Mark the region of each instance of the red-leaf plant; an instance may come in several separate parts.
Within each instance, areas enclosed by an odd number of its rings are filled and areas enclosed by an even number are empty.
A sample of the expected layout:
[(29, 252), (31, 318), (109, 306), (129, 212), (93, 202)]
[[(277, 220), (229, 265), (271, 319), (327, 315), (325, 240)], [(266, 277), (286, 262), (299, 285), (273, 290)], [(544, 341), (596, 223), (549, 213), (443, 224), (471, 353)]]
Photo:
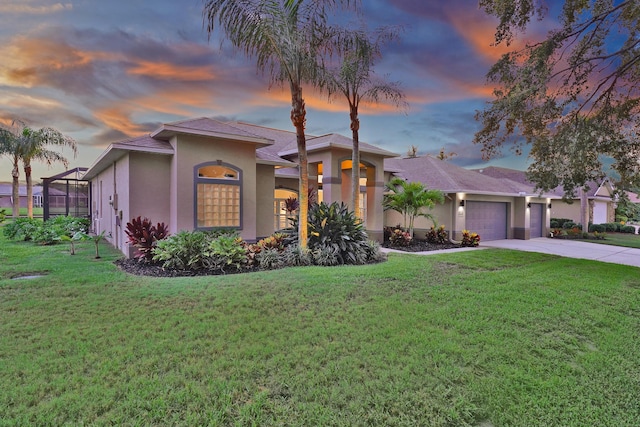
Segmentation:
[(143, 219), (139, 216), (127, 223), (125, 231), (128, 237), (128, 242), (137, 248), (137, 253), (133, 256), (140, 261), (151, 261), (153, 256), (152, 250), (155, 246), (157, 241), (163, 239), (168, 236), (168, 229), (164, 223), (158, 223), (155, 227), (147, 217)]

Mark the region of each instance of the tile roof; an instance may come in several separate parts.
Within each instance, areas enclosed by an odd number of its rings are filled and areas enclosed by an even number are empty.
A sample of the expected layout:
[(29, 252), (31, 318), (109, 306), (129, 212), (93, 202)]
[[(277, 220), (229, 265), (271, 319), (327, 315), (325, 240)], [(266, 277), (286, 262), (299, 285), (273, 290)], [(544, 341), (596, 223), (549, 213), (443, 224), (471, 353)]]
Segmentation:
[(410, 181), (423, 182), (428, 188), (437, 189), (447, 193), (460, 193), (518, 195), (522, 192), (531, 195), (535, 194), (531, 186), (507, 179), (498, 179), (475, 172), (458, 166), (446, 161), (428, 155), (409, 158), (398, 158), (384, 159), (385, 170), (394, 171), (395, 175)]
[[(535, 184), (528, 180), (526, 176), (526, 172), (524, 171), (499, 167), (492, 166), (473, 170), (477, 172), (490, 177), (501, 179), (508, 179), (528, 185), (535, 188)], [(595, 197), (602, 184), (599, 184), (595, 181), (591, 181), (586, 183), (589, 188), (587, 192), (587, 197)], [(565, 193), (561, 185), (547, 193), (559, 197), (563, 197)]]

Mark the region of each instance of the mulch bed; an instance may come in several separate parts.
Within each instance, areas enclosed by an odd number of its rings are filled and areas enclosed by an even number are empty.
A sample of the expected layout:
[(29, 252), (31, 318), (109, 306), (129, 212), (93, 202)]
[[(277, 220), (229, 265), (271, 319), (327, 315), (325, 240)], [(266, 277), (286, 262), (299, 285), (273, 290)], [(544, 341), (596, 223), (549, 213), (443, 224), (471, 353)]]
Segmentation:
[(403, 251), (410, 252), (436, 251), (438, 250), (460, 248), (460, 244), (456, 244), (449, 242), (442, 244), (438, 244), (430, 243), (425, 240), (412, 239), (410, 246), (401, 247), (391, 246), (389, 242), (385, 242), (382, 246), (386, 248)]
[[(237, 270), (231, 266), (228, 271), (210, 270), (203, 269), (199, 270), (186, 270), (164, 269), (160, 263), (153, 263), (141, 262), (136, 259), (121, 259), (114, 262), (120, 269), (130, 274), (141, 276), (158, 277), (188, 277), (235, 274), (259, 271), (261, 270), (258, 268)], [(448, 242), (444, 244), (435, 244), (422, 240), (414, 239), (410, 246), (402, 247), (393, 247), (389, 245), (389, 242), (385, 242), (382, 246), (387, 248), (410, 252), (436, 251), (445, 249), (460, 248), (460, 245)]]
[(212, 270), (201, 269), (199, 270), (183, 270), (167, 269), (163, 268), (161, 264), (141, 262), (136, 259), (121, 259), (114, 262), (122, 270), (130, 274), (141, 276), (160, 277), (187, 277), (206, 276), (232, 274), (244, 273), (256, 271), (260, 269), (244, 269), (240, 270), (230, 267), (228, 271)]

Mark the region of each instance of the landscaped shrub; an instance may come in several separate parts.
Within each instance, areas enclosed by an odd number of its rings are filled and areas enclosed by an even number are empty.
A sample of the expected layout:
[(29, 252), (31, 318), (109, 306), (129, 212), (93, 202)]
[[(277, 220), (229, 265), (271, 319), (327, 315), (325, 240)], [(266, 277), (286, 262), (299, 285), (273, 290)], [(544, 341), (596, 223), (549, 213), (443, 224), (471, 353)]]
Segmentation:
[(405, 247), (410, 245), (412, 240), (411, 236), (408, 232), (398, 228), (393, 230), (389, 238), (390, 245), (393, 247)]
[(551, 219), (550, 222), (550, 228), (555, 229), (555, 228), (559, 228), (561, 227), (559, 223), (556, 219)]
[(209, 246), (210, 238), (205, 232), (199, 231), (190, 232), (186, 231), (181, 231), (162, 240), (157, 241), (156, 247), (152, 249), (152, 260), (162, 262), (164, 268), (183, 270), (191, 269), (196, 270), (201, 269), (205, 267), (204, 259)]
[(7, 216), (8, 216), (8, 212), (4, 209), (0, 209), (0, 224), (1, 224), (5, 221)]
[[(575, 222), (571, 219), (565, 218), (552, 218), (551, 217), (550, 222), (556, 222), (557, 224), (557, 228), (564, 228), (564, 224), (568, 222)], [(553, 227), (551, 228), (556, 228), (556, 227), (551, 226)]]
[(34, 235), (41, 226), (42, 228), (42, 221), (34, 218), (17, 218), (4, 226), (3, 233), (7, 239), (28, 241), (32, 240)]
[(444, 244), (448, 242), (448, 234), (445, 230), (445, 226), (441, 224), (438, 228), (432, 226), (426, 234), (426, 238), (427, 242), (434, 244)]
[(576, 227), (576, 223), (572, 221), (567, 221), (563, 223), (561, 227), (566, 230), (569, 229)]
[(386, 254), (380, 250), (381, 246), (377, 241), (368, 240), (366, 246), (366, 252), (367, 262), (381, 262), (386, 260)]
[(603, 224), (591, 224), (588, 231), (593, 233), (595, 232), (602, 233), (607, 231), (606, 228), (607, 227)]
[(604, 224), (607, 232), (618, 232), (620, 228), (620, 224), (616, 222), (612, 222), (614, 223), (606, 223)]
[(339, 249), (334, 246), (319, 246), (312, 250), (311, 255), (312, 253), (313, 264), (321, 266), (335, 266), (340, 264), (339, 253)]
[(44, 225), (52, 228), (60, 235), (65, 235), (72, 238), (77, 232), (88, 233), (90, 224), (89, 218), (84, 218), (69, 216), (63, 216), (61, 215), (52, 217), (43, 223)]
[(462, 235), (461, 247), (476, 247), (479, 245), (480, 241), (480, 237), (477, 233), (468, 231), (469, 230), (463, 230)]
[(618, 230), (622, 233), (636, 234), (636, 230), (635, 227), (631, 226), (623, 226)]
[(293, 244), (285, 247), (285, 248), (281, 255), (284, 265), (289, 266), (305, 266), (312, 265), (313, 261), (311, 253), (308, 248), (301, 248), (298, 244)]
[(280, 251), (274, 248), (266, 248), (256, 255), (256, 259), (261, 269), (266, 269), (268, 270), (281, 268), (285, 266), (284, 259)]
[(593, 234), (593, 238), (596, 240), (604, 240), (606, 236), (606, 233), (597, 231), (594, 231)]
[(202, 261), (203, 267), (213, 270), (225, 272), (225, 269), (230, 267), (239, 270), (245, 267), (247, 263), (247, 250), (242, 239), (235, 233), (213, 237), (209, 242), (207, 251), (203, 254)]
[(168, 236), (168, 230), (164, 223), (158, 223), (154, 226), (152, 222), (147, 218), (143, 219), (139, 216), (127, 223), (125, 232), (128, 237), (128, 241), (137, 249), (136, 253), (134, 257), (141, 261), (151, 261), (153, 258), (153, 250), (157, 243)]
[[(309, 235), (308, 246), (314, 254), (318, 251), (323, 254), (320, 258), (324, 260), (330, 258), (327, 254), (335, 254), (338, 264), (361, 264), (366, 263), (367, 245), (368, 237), (365, 231), (361, 220), (342, 203), (335, 202), (329, 205), (324, 202), (310, 206), (308, 218), (308, 231)], [(322, 265), (332, 265), (324, 263)]]

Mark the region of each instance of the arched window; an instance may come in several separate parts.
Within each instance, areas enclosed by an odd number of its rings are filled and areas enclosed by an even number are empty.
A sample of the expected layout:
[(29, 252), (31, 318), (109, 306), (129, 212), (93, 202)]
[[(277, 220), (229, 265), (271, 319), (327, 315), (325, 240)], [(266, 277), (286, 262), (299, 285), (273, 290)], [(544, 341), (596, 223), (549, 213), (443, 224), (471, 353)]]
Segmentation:
[(194, 167), (194, 179), (196, 212), (195, 229), (220, 228), (242, 228), (242, 206), (241, 199), (242, 189), (242, 171), (232, 165), (219, 161), (199, 164)]

